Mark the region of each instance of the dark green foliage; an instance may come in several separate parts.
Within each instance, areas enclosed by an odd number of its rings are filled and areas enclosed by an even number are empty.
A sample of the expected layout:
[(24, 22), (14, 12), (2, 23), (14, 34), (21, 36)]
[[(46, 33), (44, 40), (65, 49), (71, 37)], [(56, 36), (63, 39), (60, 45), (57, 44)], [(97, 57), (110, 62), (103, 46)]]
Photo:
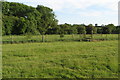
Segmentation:
[(96, 27), (91, 24), (90, 24), (87, 26), (86, 27), (87, 34), (92, 34), (97, 32), (97, 31)]
[(114, 33), (119, 34), (120, 34), (120, 26), (117, 26), (115, 30), (114, 29)]
[(64, 34), (60, 34), (61, 39), (63, 36), (64, 38)]
[(43, 5), (38, 5), (36, 9), (41, 13), (42, 13), (41, 20), (42, 21), (38, 22), (38, 27), (37, 27), (41, 34), (45, 34), (49, 28), (54, 27), (58, 26), (57, 25), (57, 20), (55, 18), (55, 13), (54, 15), (53, 10), (47, 7), (41, 6)]
[(3, 20), (2, 18), (3, 23), (2, 32), (3, 30), (3, 35), (8, 35), (13, 34), (13, 30), (17, 23), (16, 23), (18, 19), (18, 17), (11, 16), (7, 16), (3, 15)]
[(86, 32), (86, 27), (82, 25), (81, 25), (77, 27), (78, 33), (79, 34), (85, 34)]
[(102, 34), (103, 30), (102, 28), (97, 28), (97, 32), (98, 34)]
[(59, 27), (59, 34), (63, 34), (61, 35), (66, 34), (77, 34), (77, 30), (76, 26), (70, 24), (64, 23), (66, 24), (60, 24)]
[(66, 34), (68, 32), (65, 31), (66, 29), (67, 28), (63, 25), (59, 25), (59, 34)]
[(19, 3), (9, 2), (3, 2), (2, 10), (3, 14), (3, 35), (10, 35), (12, 34), (17, 35), (29, 33), (34, 34), (45, 34), (47, 30), (51, 27), (52, 28), (56, 26), (57, 26), (57, 22), (59, 22), (55, 19), (55, 15), (53, 11), (53, 10), (47, 7), (41, 6), (43, 5), (38, 5), (37, 8), (36, 8), (29, 6)]
[(59, 34), (59, 27), (57, 26), (53, 28), (49, 28), (46, 33), (47, 34)]
[(103, 27), (103, 33), (106, 34), (110, 34), (115, 31), (115, 26), (113, 24), (109, 24)]

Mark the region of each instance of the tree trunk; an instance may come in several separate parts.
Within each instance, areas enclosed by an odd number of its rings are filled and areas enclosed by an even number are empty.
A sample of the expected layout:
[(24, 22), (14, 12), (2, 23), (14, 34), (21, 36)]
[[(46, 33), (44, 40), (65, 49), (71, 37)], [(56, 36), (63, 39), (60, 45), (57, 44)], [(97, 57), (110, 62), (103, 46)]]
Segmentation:
[(85, 38), (85, 34), (80, 34), (80, 41), (81, 41)]
[(44, 34), (42, 34), (42, 42), (44, 42)]
[(101, 32), (101, 38), (103, 34)]
[(86, 38), (86, 33), (84, 33), (84, 38)]
[(82, 34), (79, 34), (80, 42), (82, 39)]
[(106, 41), (107, 39), (107, 33), (106, 35)]
[(11, 34), (11, 42), (13, 42), (13, 38)]
[(91, 33), (91, 40), (93, 40), (93, 30)]
[(74, 34), (72, 34), (72, 38), (74, 39)]

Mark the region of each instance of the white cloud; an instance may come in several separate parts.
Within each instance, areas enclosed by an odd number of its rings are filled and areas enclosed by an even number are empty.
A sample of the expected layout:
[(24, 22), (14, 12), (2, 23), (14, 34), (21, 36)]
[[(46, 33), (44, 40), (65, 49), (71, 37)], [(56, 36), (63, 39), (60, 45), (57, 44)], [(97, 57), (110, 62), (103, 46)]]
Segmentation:
[[(117, 10), (117, 6), (118, 0), (43, 0), (45, 1), (42, 0), (42, 1), (48, 5), (50, 5), (48, 6), (56, 10), (62, 9), (67, 7), (68, 8), (72, 8), (70, 7), (75, 8), (79, 8), (84, 9), (90, 6), (95, 5), (100, 5), (108, 8), (113, 10)], [(41, 0), (37, 0), (39, 1), (36, 0), (36, 2), (41, 2)]]
[(100, 5), (108, 8), (113, 10), (117, 10), (118, 1), (120, 0), (24, 0), (26, 1), (22, 0), (7, 0), (7, 1), (22, 2), (33, 2), (37, 4), (35, 5), (42, 4), (49, 7), (53, 8), (54, 10), (58, 10), (58, 11), (63, 9), (66, 8), (71, 8), (71, 7), (76, 9), (77, 8), (85, 9), (86, 8), (93, 5)]

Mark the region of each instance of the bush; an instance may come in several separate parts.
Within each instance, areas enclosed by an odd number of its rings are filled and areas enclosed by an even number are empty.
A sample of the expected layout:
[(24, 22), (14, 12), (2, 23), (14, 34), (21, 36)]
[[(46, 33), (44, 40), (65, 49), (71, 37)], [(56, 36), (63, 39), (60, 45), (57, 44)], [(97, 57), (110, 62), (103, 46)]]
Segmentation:
[(64, 37), (64, 34), (60, 34), (60, 38)]

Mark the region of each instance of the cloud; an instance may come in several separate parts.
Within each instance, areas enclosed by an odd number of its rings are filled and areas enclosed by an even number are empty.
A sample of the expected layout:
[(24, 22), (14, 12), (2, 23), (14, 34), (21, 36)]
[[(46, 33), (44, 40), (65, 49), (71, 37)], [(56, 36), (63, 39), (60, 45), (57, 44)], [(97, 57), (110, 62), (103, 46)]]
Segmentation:
[[(65, 8), (70, 8), (77, 9), (81, 8), (79, 9), (85, 9), (90, 6), (94, 5), (98, 5), (106, 7), (112, 10), (117, 10), (117, 6), (118, 0), (43, 0), (45, 1), (42, 0), (43, 2), (47, 4), (47, 5), (55, 10), (61, 10)], [(41, 2), (41, 0), (36, 1), (39, 2)]]
[(77, 8), (84, 9), (90, 6), (95, 5), (100, 5), (108, 8), (113, 10), (117, 10), (117, 5), (119, 0), (24, 0), (26, 1), (22, 0), (7, 0), (7, 1), (22, 2), (30, 2), (31, 4), (31, 2), (35, 3), (30, 5), (34, 5), (37, 4), (35, 5), (42, 4), (51, 8), (53, 8), (53, 9), (58, 11), (63, 9), (66, 8), (72, 8), (76, 9)]

